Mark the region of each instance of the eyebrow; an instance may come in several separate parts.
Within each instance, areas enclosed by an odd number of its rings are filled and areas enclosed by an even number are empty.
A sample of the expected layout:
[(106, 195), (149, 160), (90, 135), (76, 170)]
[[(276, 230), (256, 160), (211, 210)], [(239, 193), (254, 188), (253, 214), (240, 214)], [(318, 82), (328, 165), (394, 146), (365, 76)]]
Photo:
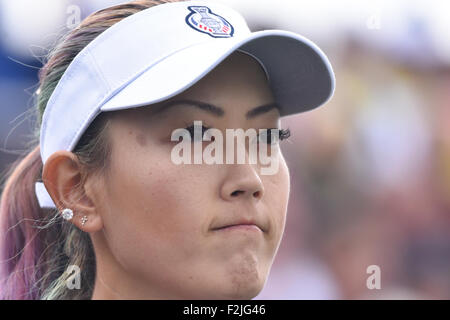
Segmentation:
[[(212, 114), (218, 117), (222, 117), (225, 115), (225, 111), (221, 108), (212, 104), (194, 100), (184, 99), (182, 100), (177, 100), (168, 102), (159, 107), (154, 110), (154, 114), (165, 112), (174, 106), (183, 105), (191, 107), (195, 107)], [(273, 109), (278, 109), (280, 112), (280, 106), (276, 102), (272, 102), (267, 104), (256, 107), (250, 110), (246, 114), (246, 119), (252, 119), (259, 115), (266, 113)]]

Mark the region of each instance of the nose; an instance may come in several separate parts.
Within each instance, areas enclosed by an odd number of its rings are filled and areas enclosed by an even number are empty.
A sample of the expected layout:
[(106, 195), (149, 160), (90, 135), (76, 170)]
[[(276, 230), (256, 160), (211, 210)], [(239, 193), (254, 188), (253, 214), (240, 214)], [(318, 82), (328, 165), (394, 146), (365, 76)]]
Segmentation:
[(251, 164), (234, 164), (230, 165), (227, 165), (229, 170), (221, 189), (221, 198), (227, 201), (236, 201), (245, 199), (254, 201), (258, 201), (264, 196), (264, 188), (261, 180), (259, 176), (252, 166)]

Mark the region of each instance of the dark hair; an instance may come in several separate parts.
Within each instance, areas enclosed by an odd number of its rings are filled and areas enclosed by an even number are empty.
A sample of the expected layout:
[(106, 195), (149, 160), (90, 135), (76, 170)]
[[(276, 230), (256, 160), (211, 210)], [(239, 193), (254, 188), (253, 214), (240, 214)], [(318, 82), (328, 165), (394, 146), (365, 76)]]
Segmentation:
[[(27, 154), (15, 161), (7, 170), (0, 206), (0, 299), (90, 299), (93, 291), (96, 268), (94, 251), (89, 234), (62, 220), (56, 209), (40, 208), (34, 190), (35, 182), (42, 180), (43, 163), (40, 155), (39, 136), (43, 113), (50, 97), (64, 72), (75, 56), (96, 37), (111, 26), (130, 15), (153, 6), (167, 2), (179, 2), (176, 0), (136, 1), (107, 8), (96, 12), (87, 17), (80, 25), (63, 37), (47, 56), (47, 61), (39, 72), (39, 87), (36, 102), (35, 115), (38, 121), (33, 136), (32, 146)], [(111, 147), (108, 138), (108, 124), (110, 123), (111, 111), (99, 115), (91, 124), (73, 151), (85, 169), (86, 175), (105, 173), (108, 167), (111, 151)], [(78, 290), (69, 290), (66, 285), (66, 280), (71, 275), (66, 272), (69, 265), (77, 265), (80, 269), (80, 275), (84, 285)]]

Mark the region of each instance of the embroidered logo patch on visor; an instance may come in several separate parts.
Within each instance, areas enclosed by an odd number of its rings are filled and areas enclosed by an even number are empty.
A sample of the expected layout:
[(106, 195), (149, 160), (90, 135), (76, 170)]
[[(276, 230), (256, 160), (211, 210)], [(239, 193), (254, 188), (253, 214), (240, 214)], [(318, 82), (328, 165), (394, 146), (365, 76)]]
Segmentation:
[(186, 18), (186, 23), (194, 29), (200, 32), (205, 33), (213, 37), (218, 38), (228, 38), (233, 36), (234, 30), (233, 26), (225, 19), (219, 15), (212, 12), (211, 9), (205, 6), (190, 6), (187, 8), (191, 11)]

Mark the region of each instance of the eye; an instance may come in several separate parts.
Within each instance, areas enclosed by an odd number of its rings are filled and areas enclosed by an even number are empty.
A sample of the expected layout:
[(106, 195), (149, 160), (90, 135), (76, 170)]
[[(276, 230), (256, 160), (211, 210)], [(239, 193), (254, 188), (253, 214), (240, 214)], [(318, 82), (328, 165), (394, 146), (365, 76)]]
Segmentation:
[[(203, 137), (206, 130), (210, 129), (210, 127), (202, 125), (201, 126), (193, 124), (190, 125), (184, 128), (189, 132), (189, 133), (191, 137), (191, 141), (198, 141), (194, 139), (196, 138), (195, 134), (195, 130), (201, 130), (201, 140), (199, 141), (203, 141)], [(215, 139), (210, 139), (213, 140)]]
[(287, 129), (270, 128), (262, 130), (258, 137), (258, 141), (263, 143), (270, 144), (275, 144), (276, 142), (277, 141), (272, 141), (272, 131), (275, 135), (276, 134), (276, 130), (278, 130), (278, 140), (281, 141), (286, 139), (290, 137), (291, 133), (289, 128)]

